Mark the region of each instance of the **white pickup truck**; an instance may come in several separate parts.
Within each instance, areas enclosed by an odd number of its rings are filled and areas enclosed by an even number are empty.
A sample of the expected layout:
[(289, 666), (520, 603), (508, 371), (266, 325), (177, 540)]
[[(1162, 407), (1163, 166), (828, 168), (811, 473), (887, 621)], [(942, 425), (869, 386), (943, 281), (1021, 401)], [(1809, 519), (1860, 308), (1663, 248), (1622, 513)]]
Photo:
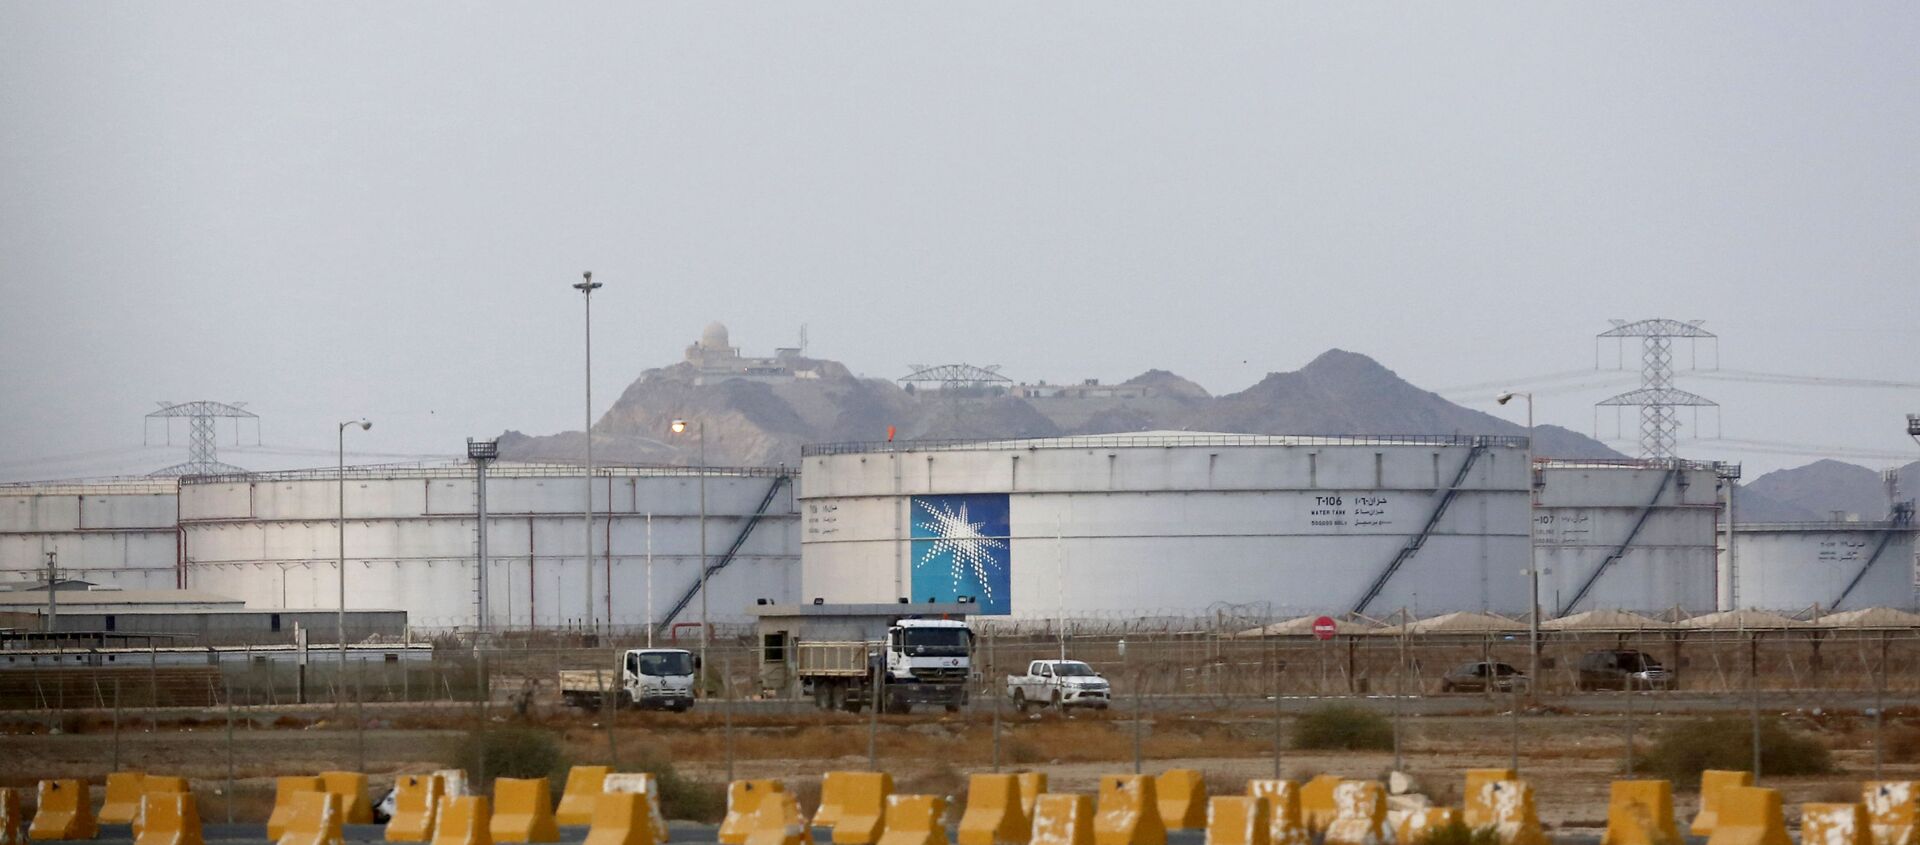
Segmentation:
[(1030, 706), (1052, 706), (1060, 708), (1083, 707), (1106, 710), (1112, 697), (1109, 682), (1085, 662), (1069, 660), (1036, 660), (1031, 662), (1025, 676), (1011, 675), (1007, 677), (1007, 694), (1023, 712)]

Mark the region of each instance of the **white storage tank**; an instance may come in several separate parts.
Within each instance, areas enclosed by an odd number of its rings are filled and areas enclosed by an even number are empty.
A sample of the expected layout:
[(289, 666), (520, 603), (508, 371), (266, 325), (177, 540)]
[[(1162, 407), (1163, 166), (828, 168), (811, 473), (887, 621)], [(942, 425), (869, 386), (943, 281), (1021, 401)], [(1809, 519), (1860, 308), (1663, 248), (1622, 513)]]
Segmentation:
[[(595, 467), (593, 479), (595, 532), (592, 560), (585, 560), (584, 485), (579, 466), (499, 463), (487, 470), (489, 628), (579, 627), (588, 621), (587, 567), (592, 566), (592, 623), (595, 628), (638, 629), (649, 621), (695, 626), (682, 635), (697, 637), (700, 545), (700, 471), (689, 468)], [(347, 607), (405, 609), (414, 628), (441, 630), (472, 628), (478, 616), (476, 487), (471, 464), (421, 467), (348, 467), (345, 480)], [(189, 586), (244, 599), (253, 607), (326, 608), (338, 607), (338, 481), (332, 469), (182, 479), (179, 502)], [(707, 469), (707, 559), (719, 569), (709, 578), (709, 618), (713, 623), (745, 622), (757, 600), (792, 601), (799, 552), (790, 473), (784, 469)]]
[(176, 481), (172, 479), (131, 478), (76, 482), (33, 482), (0, 485), (0, 586), (43, 583), (46, 579), (47, 551), (55, 552), (59, 576), (127, 589), (171, 589), (179, 587)]
[(1693, 613), (1712, 612), (1716, 607), (1716, 529), (1722, 490), (1718, 469), (1715, 464), (1675, 459), (1543, 460), (1536, 464), (1535, 559), (1541, 570), (1541, 603), (1543, 616), (1550, 618), (1599, 608), (1657, 612), (1677, 607)]
[(829, 444), (803, 449), (801, 597), (831, 602), (974, 601), (984, 614), (1072, 618), (1200, 617), (1231, 604), (1275, 615), (1361, 611), (1382, 617), (1404, 607), (1423, 615), (1458, 610), (1523, 612), (1527, 597), (1528, 473), (1525, 437), (1351, 437), (1273, 436), (1164, 431), (1125, 435), (989, 441)]
[(1912, 503), (1904, 503), (1891, 520), (1781, 523), (1738, 523), (1732, 533), (1732, 557), (1722, 552), (1722, 564), (1729, 567), (1730, 607), (1795, 612), (1818, 605), (1824, 613), (1882, 606), (1914, 610), (1916, 606), (1916, 580), (1920, 575), (1920, 560), (1915, 559), (1917, 528), (1912, 521)]

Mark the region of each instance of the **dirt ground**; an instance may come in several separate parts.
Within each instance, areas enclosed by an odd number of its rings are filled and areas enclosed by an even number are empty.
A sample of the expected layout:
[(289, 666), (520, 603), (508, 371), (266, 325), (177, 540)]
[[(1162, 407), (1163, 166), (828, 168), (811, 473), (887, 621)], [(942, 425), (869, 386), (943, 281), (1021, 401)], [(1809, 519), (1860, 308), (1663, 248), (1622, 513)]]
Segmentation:
[[(358, 768), (362, 755), (374, 789), (383, 790), (399, 774), (447, 767), (458, 742), (481, 721), (470, 709), (369, 712), (364, 732), (335, 721), (328, 707), (296, 711), (240, 712), (230, 742), (224, 713), (150, 721), (126, 716), (118, 735), (99, 718), (39, 722), (23, 717), (0, 721), (1, 786), (27, 786), (44, 777), (82, 777), (99, 784), (114, 764), (192, 778), (206, 821), (263, 821), (271, 802), (273, 776)], [(717, 712), (687, 714), (622, 713), (612, 735), (595, 717), (563, 712), (541, 714), (524, 723), (558, 735), (570, 763), (617, 763), (630, 770), (643, 756), (670, 761), (683, 776), (718, 783), (725, 779), (730, 748), (733, 776), (783, 779), (809, 803), (822, 771), (866, 768), (870, 729), (880, 768), (894, 774), (897, 791), (962, 795), (967, 774), (993, 770), (992, 718), (985, 714), (885, 717), (875, 726), (864, 716), (816, 713), (735, 717), (730, 730)], [(1610, 780), (1624, 776), (1625, 722), (1617, 716), (1533, 714), (1521, 720), (1519, 762), (1523, 777), (1533, 783), (1542, 820), (1561, 830), (1603, 826)], [(1119, 714), (1037, 715), (1005, 720), (999, 745), (1000, 769), (1047, 771), (1053, 791), (1092, 792), (1100, 774), (1132, 772), (1136, 723)], [(1202, 770), (1212, 795), (1240, 791), (1246, 779), (1274, 775), (1273, 722), (1248, 713), (1161, 713), (1138, 726), (1144, 772), (1180, 767)], [(1513, 722), (1502, 716), (1421, 716), (1403, 720), (1403, 766), (1429, 796), (1442, 803), (1459, 802), (1463, 769), (1508, 765)], [(1828, 715), (1794, 723), (1833, 750), (1836, 772), (1809, 778), (1762, 778), (1783, 791), (1790, 810), (1806, 800), (1858, 800), (1859, 781), (1872, 778), (1873, 734), (1863, 717)], [(1302, 779), (1324, 772), (1359, 778), (1380, 777), (1394, 766), (1392, 752), (1310, 752), (1285, 749), (1277, 766), (1284, 777)], [(1884, 779), (1920, 779), (1920, 760), (1906, 747), (1885, 757)], [(1648, 714), (1634, 721), (1637, 749), (1679, 717)], [(1697, 796), (1680, 790), (1675, 801), (1684, 816), (1695, 812)], [(491, 715), (489, 724), (520, 724), (519, 717)]]

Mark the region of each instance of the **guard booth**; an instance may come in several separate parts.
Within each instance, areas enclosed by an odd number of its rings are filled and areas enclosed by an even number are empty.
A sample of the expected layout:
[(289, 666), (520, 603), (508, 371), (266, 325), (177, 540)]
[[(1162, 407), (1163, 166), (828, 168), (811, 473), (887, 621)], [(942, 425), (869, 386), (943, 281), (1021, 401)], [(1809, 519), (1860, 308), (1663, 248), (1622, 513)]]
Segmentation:
[(753, 607), (759, 644), (758, 675), (760, 690), (766, 697), (799, 698), (805, 695), (803, 680), (830, 677), (863, 678), (869, 671), (869, 656), (878, 652), (890, 628), (901, 619), (944, 619), (964, 621), (978, 609), (973, 603), (882, 603), (866, 604), (816, 602), (812, 604), (770, 604)]

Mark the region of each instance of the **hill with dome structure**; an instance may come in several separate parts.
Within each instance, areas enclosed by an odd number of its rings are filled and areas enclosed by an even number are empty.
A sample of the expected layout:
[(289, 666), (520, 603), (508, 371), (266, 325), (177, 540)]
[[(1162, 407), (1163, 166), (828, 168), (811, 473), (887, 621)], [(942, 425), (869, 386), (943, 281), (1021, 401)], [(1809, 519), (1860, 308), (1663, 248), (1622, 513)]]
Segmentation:
[[(693, 438), (668, 434), (672, 420), (704, 419), (708, 463), (715, 465), (795, 465), (803, 444), (886, 439), (890, 428), (900, 440), (1062, 436), (1162, 430), (1228, 431), (1263, 434), (1525, 434), (1523, 426), (1455, 404), (1411, 384), (1366, 355), (1330, 349), (1297, 371), (1272, 373), (1244, 391), (1214, 397), (1196, 383), (1164, 370), (1151, 370), (1119, 384), (1084, 383), (1072, 385), (949, 384), (937, 389), (913, 389), (886, 379), (857, 377), (840, 362), (806, 356), (800, 348), (780, 348), (770, 357), (745, 356), (721, 323), (712, 323), (687, 348), (682, 362), (644, 371), (594, 425), (595, 459), (621, 463), (693, 463), (696, 450)], [(577, 461), (583, 446), (580, 431), (536, 437), (509, 430), (499, 439), (503, 458), (523, 460)], [(1563, 428), (1542, 425), (1536, 432), (1540, 455), (1567, 458), (1615, 458), (1623, 456), (1596, 440)]]

